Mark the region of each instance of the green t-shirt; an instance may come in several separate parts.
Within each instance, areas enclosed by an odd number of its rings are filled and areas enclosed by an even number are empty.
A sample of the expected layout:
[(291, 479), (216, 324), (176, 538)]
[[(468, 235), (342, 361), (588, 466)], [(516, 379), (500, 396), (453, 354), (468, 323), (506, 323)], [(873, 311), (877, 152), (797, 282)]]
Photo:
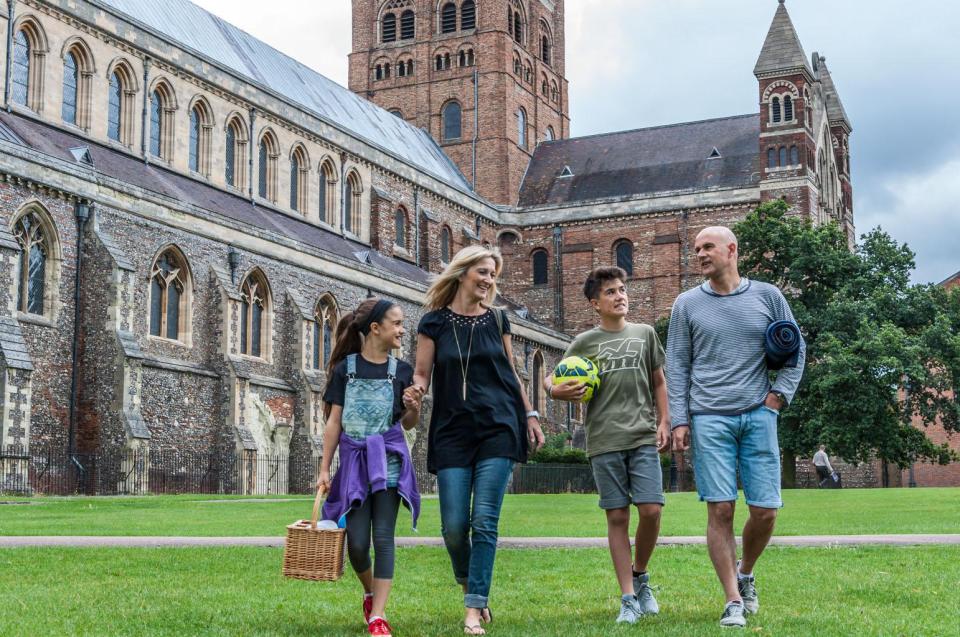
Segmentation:
[(664, 351), (653, 328), (649, 325), (628, 322), (621, 332), (612, 332), (596, 327), (577, 336), (564, 356), (580, 356), (592, 360), (600, 368), (600, 387), (586, 407), (586, 435), (587, 455), (591, 457), (604, 453), (633, 449), (642, 445), (656, 444), (656, 413), (651, 384), (652, 373), (663, 366)]

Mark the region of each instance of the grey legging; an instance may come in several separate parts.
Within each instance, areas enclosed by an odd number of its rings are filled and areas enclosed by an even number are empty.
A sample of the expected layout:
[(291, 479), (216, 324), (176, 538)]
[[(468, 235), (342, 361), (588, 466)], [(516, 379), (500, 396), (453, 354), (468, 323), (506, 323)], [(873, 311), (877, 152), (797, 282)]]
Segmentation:
[(352, 568), (359, 574), (371, 568), (370, 547), (372, 529), (373, 544), (376, 559), (373, 576), (378, 579), (392, 579), (394, 574), (395, 546), (394, 535), (400, 499), (396, 488), (390, 488), (368, 495), (361, 507), (349, 511), (346, 524), (348, 553)]

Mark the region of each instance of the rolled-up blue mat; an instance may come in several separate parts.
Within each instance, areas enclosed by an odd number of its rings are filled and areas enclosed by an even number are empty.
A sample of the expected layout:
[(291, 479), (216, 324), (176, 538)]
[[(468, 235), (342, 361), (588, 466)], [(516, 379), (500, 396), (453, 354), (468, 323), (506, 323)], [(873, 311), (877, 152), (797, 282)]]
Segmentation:
[(802, 336), (799, 328), (796, 323), (786, 320), (781, 320), (770, 323), (765, 334), (766, 363), (769, 369), (778, 370), (787, 367), (796, 367), (798, 363), (800, 346), (802, 341)]

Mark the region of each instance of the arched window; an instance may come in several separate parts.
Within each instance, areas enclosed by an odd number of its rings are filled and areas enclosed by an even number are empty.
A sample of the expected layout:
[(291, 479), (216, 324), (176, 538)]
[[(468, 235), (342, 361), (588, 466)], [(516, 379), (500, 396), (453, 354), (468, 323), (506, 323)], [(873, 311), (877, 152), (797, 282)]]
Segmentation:
[(378, 81), (382, 79), (383, 79), (383, 69), (381, 64), (377, 64), (375, 68), (374, 79)]
[(391, 65), (389, 62), (384, 64), (384, 79), (389, 79), (391, 75)]
[(415, 16), (413, 10), (405, 10), (401, 15), (400, 39), (404, 40), (415, 39)]
[(772, 97), (772, 119), (773, 123), (781, 123), (781, 105), (779, 97)]
[(527, 148), (527, 116), (525, 111), (522, 107), (519, 108), (517, 113), (518, 121), (518, 145), (522, 148)]
[(397, 29), (397, 19), (395, 13), (388, 13), (383, 17), (382, 24), (382, 41), (385, 43), (396, 41)]
[(552, 64), (552, 47), (550, 33), (550, 29), (546, 21), (542, 20), (540, 22), (541, 40), (540, 52), (542, 61), (549, 66)]
[(442, 263), (449, 263), (451, 258), (452, 250), (452, 234), (448, 226), (444, 225), (441, 231), (440, 243), (441, 259)]
[(25, 106), (30, 107), (31, 62), (31, 44), (25, 31), (21, 29), (15, 33), (13, 42), (12, 81), (12, 98), (15, 103)]
[(541, 76), (541, 95), (546, 99), (549, 94), (549, 88), (548, 81), (545, 75), (543, 73)]
[(397, 64), (397, 73), (398, 77), (406, 77), (406, 61), (400, 60)]
[(467, 66), (466, 61), (466, 50), (460, 50), (458, 54), (458, 66), (463, 67)]
[(51, 222), (38, 211), (29, 211), (19, 218), (13, 226), (13, 234), (20, 250), (19, 259), (19, 278), (17, 282), (17, 308), (19, 312), (50, 317), (54, 295), (59, 292), (55, 289), (55, 263), (58, 259), (55, 231)]
[(514, 56), (513, 67), (514, 72), (518, 77), (522, 76), (522, 64), (521, 60), (519, 56), (515, 54)]
[(545, 140), (548, 141), (554, 141), (555, 139), (555, 135), (554, 130), (552, 126), (548, 126), (545, 133)]
[(336, 304), (332, 296), (328, 295), (323, 296), (317, 305), (314, 318), (312, 368), (319, 370), (324, 369), (329, 362), (335, 340), (335, 330), (338, 320)]
[(794, 145), (795, 146), (791, 146), (790, 150), (791, 164), (794, 165), (800, 165), (800, 160), (798, 147)]
[(308, 191), (310, 163), (303, 145), (298, 145), (291, 154), (290, 161), (290, 206), (292, 210), (302, 212), (305, 216), (308, 212), (308, 204), (309, 198)]
[(149, 152), (154, 156), (168, 161), (172, 160), (174, 143), (173, 116), (175, 109), (174, 93), (171, 86), (165, 80), (161, 79), (154, 86), (149, 98)]
[(404, 117), (401, 110), (399, 109), (390, 109), (388, 112), (393, 115), (399, 118), (400, 119), (404, 119)]
[(16, 103), (39, 113), (43, 104), (44, 66), (45, 55), (48, 49), (46, 36), (39, 22), (31, 16), (25, 16), (19, 25), (14, 27), (11, 56), (10, 78), (11, 86), (11, 100)]
[(154, 156), (161, 157), (163, 149), (162, 147), (163, 127), (163, 100), (161, 95), (156, 89), (151, 93), (150, 100), (150, 151)]
[(792, 98), (789, 94), (784, 97), (784, 121), (789, 122), (794, 119), (793, 114), (793, 103)]
[(502, 253), (509, 254), (513, 254), (514, 249), (519, 239), (518, 235), (510, 231), (505, 231), (498, 238), (498, 245)]
[(772, 169), (777, 167), (777, 161), (776, 150), (773, 148), (768, 148), (767, 155), (767, 167)]
[(533, 252), (532, 257), (533, 285), (544, 285), (548, 283), (548, 255), (546, 250), (538, 249)]
[(338, 204), (337, 173), (330, 159), (324, 159), (320, 165), (318, 185), (319, 193), (319, 219), (332, 226), (336, 226), (336, 215)]
[(512, 13), (512, 33), (514, 40), (518, 43), (522, 44), (524, 40), (524, 21), (521, 12), (521, 8), (518, 2), (514, 1), (514, 9)]
[(188, 319), (190, 302), (189, 273), (185, 259), (181, 252), (174, 247), (169, 247), (158, 255), (151, 269), (150, 298), (150, 335), (185, 342), (189, 327)]
[(544, 375), (544, 358), (541, 351), (537, 350), (534, 355), (533, 360), (533, 369), (531, 377), (532, 395), (533, 408), (544, 415), (546, 411), (546, 398), (543, 390), (542, 383)]
[(395, 210), (395, 245), (400, 248), (406, 250), (407, 248), (407, 216), (405, 211), (402, 207)]
[(266, 347), (270, 334), (269, 329), (270, 295), (268, 286), (265, 278), (259, 270), (254, 270), (244, 280), (240, 289), (241, 300), (240, 331), (240, 353), (246, 355), (265, 358)]
[(634, 269), (633, 266), (633, 243), (625, 239), (617, 242), (614, 249), (615, 255), (616, 265), (625, 271), (628, 276), (633, 276)]
[(472, 48), (467, 50), (467, 66), (473, 67), (475, 63), (475, 58), (474, 51)]
[(446, 104), (443, 108), (442, 115), (443, 137), (444, 141), (456, 140), (460, 139), (462, 134), (462, 110), (460, 104), (454, 100)]
[(61, 112), (63, 121), (70, 124), (77, 125), (77, 112), (79, 81), (79, 65), (76, 57), (72, 52), (68, 52), (64, 60), (64, 71), (62, 91), (62, 105)]
[(362, 216), (361, 205), (362, 184), (358, 175), (356, 172), (351, 172), (347, 179), (345, 197), (345, 230), (357, 236), (361, 235)]
[(235, 115), (228, 122), (226, 129), (225, 167), (225, 176), (227, 184), (242, 191), (246, 186), (246, 173), (244, 169), (245, 163), (247, 139), (247, 128), (239, 115)]
[(108, 137), (113, 140), (119, 142), (121, 138), (121, 129), (123, 86), (119, 74), (115, 71), (110, 75), (108, 93)]
[(447, 70), (451, 68), (451, 58), (450, 53), (445, 53), (443, 57), (443, 67), (446, 71)]
[(272, 132), (268, 131), (263, 134), (259, 147), (259, 196), (272, 202), (277, 202), (277, 163), (279, 154), (278, 145)]
[(448, 2), (441, 8), (441, 33), (451, 33), (457, 31), (457, 10), (456, 5), (452, 2)]
[(787, 148), (782, 145), (779, 149), (779, 163), (780, 167), (784, 167), (788, 165), (787, 158)]
[(136, 82), (132, 67), (123, 60), (114, 65), (109, 74), (108, 93), (107, 130), (110, 139), (130, 147), (133, 142), (134, 106), (136, 90)]
[(465, 0), (461, 5), (461, 30), (470, 30), (476, 28), (476, 9), (474, 0)]
[(528, 64), (524, 64), (523, 78), (526, 83), (532, 83), (533, 79), (532, 67)]
[(554, 103), (559, 103), (559, 90), (556, 81), (551, 81), (551, 101)]
[(209, 177), (212, 118), (212, 111), (204, 99), (200, 98), (195, 103), (190, 110), (189, 117), (189, 170)]
[(435, 60), (435, 70), (439, 71), (443, 69), (443, 58), (441, 54), (437, 54)]

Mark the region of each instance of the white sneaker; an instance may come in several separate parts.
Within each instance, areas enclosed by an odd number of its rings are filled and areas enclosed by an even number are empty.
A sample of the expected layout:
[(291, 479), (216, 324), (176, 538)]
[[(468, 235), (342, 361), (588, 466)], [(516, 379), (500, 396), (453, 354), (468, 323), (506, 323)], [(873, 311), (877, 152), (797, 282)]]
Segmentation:
[(658, 603), (654, 596), (651, 588), (649, 585), (649, 574), (645, 574), (633, 578), (634, 589), (639, 608), (642, 615), (655, 615), (659, 613), (659, 608)]
[(616, 623), (626, 623), (633, 624), (637, 622), (642, 615), (635, 596), (633, 595), (622, 595), (621, 602), (621, 609), (616, 621)]
[(742, 602), (728, 602), (720, 619), (720, 627), (733, 627), (742, 628), (746, 626), (745, 610)]

